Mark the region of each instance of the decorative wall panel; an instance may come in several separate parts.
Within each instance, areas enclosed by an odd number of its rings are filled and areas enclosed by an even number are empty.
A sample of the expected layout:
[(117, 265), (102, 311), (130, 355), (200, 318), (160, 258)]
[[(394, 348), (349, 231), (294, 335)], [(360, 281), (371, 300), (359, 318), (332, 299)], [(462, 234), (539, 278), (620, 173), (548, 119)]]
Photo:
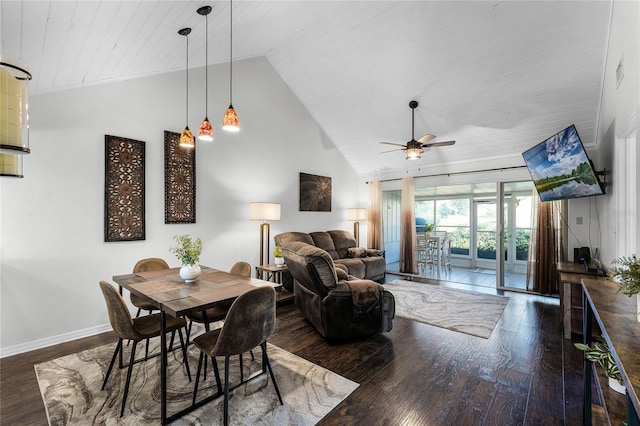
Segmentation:
[(165, 131), (164, 136), (165, 162), (165, 224), (178, 223), (196, 223), (196, 155), (195, 148), (184, 148), (179, 146), (180, 133)]
[(145, 239), (145, 142), (115, 136), (105, 135), (105, 165), (104, 238), (105, 242), (143, 240)]
[(331, 177), (319, 176), (300, 172), (300, 184), (299, 207), (299, 211), (316, 211), (331, 212), (332, 187), (332, 182)]

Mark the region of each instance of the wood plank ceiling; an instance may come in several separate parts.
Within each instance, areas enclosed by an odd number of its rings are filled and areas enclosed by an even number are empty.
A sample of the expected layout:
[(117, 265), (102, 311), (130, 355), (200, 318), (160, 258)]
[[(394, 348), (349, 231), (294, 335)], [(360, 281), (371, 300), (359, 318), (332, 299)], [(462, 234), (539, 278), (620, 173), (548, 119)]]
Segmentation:
[[(611, 5), (608, 1), (260, 1), (236, 0), (234, 4), (234, 60), (265, 56), (357, 172), (368, 177), (429, 168), (445, 171), (462, 167), (479, 168), (489, 160), (503, 159), (503, 164), (522, 165), (521, 152), (574, 122), (586, 147), (594, 147)], [(215, 8), (209, 18), (210, 64), (228, 62), (229, 1), (1, 1), (0, 6), (0, 52), (28, 64), (34, 76), (29, 88), (32, 94), (178, 70), (184, 66), (184, 41), (175, 34), (180, 27), (191, 26), (190, 51), (204, 50), (204, 22), (194, 11), (206, 3)], [(419, 162), (407, 162), (401, 152), (379, 154), (386, 149), (379, 141), (405, 143), (411, 138), (411, 116), (408, 102), (414, 98), (421, 103), (416, 112), (416, 138), (430, 132), (442, 140), (456, 139), (456, 146), (427, 149)], [(204, 57), (192, 57), (190, 66), (203, 66)]]

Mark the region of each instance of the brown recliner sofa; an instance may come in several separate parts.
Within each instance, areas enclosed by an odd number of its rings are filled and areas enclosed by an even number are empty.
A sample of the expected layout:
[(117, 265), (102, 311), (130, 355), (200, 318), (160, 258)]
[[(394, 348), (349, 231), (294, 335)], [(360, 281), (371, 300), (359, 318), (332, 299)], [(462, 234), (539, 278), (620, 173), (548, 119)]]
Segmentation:
[(386, 263), (383, 250), (361, 248), (357, 247), (354, 235), (350, 232), (342, 230), (329, 230), (331, 231), (306, 233), (300, 232), (288, 232), (279, 234), (274, 237), (277, 246), (283, 247), (292, 242), (303, 242), (317, 247), (327, 252), (331, 257), (337, 267), (342, 269), (350, 275), (360, 279), (369, 279), (383, 284), (385, 280)]
[(382, 285), (371, 280), (362, 280), (348, 275), (344, 270), (337, 268), (331, 256), (324, 250), (303, 242), (291, 242), (282, 246), (286, 264), (294, 279), (295, 302), (303, 316), (309, 321), (325, 339), (350, 339), (364, 337), (392, 330), (392, 320), (395, 314), (395, 301), (393, 295), (384, 289)]

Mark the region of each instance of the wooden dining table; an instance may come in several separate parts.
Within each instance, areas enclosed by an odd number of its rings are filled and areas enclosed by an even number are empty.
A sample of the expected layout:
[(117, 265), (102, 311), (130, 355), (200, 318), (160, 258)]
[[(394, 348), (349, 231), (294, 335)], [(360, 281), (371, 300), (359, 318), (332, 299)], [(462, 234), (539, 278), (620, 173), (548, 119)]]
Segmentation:
[(268, 286), (278, 289), (283, 286), (279, 283), (271, 282), (249, 277), (243, 277), (210, 267), (202, 266), (202, 273), (194, 283), (186, 283), (179, 275), (179, 268), (133, 273), (111, 277), (120, 287), (148, 300), (161, 311), (161, 424), (165, 425), (212, 400), (219, 395), (215, 394), (167, 417), (167, 359), (166, 318), (167, 314), (177, 318), (184, 316), (190, 313), (213, 307), (220, 304), (227, 304), (244, 293), (257, 287)]

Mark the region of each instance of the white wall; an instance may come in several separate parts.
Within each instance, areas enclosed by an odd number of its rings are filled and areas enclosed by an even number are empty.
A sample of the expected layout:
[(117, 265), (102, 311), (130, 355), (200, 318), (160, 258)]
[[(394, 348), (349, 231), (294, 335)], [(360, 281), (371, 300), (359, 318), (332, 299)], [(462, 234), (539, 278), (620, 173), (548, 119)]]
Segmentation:
[[(637, 115), (640, 98), (640, 3), (636, 1), (628, 1), (614, 0), (613, 5), (610, 36), (604, 73), (603, 93), (599, 118), (597, 139), (598, 145), (597, 152), (590, 154), (598, 170), (607, 169), (607, 195), (590, 199), (571, 200), (569, 204), (570, 215), (568, 221), (577, 239), (569, 236), (569, 252), (572, 257), (574, 247), (579, 246), (578, 239), (584, 245), (600, 249), (602, 265), (606, 267), (610, 266), (612, 259), (624, 255), (628, 256), (632, 253), (618, 253), (616, 241), (619, 225), (629, 216), (638, 223), (638, 205), (621, 212), (617, 206), (617, 197), (623, 196), (615, 179), (616, 170), (625, 159), (616, 157), (615, 147), (616, 139), (623, 137), (632, 118)], [(636, 190), (640, 187), (640, 174), (637, 170), (637, 166), (640, 162), (640, 148), (636, 150), (636, 181), (626, 183)], [(618, 87), (616, 84), (616, 69), (622, 57), (624, 57), (624, 78)], [(637, 229), (635, 253), (640, 253), (640, 225)], [(583, 225), (576, 225), (576, 219), (579, 215), (585, 219)]]
[[(31, 154), (24, 159), (25, 179), (0, 179), (0, 277), (1, 281), (0, 346), (3, 356), (110, 328), (98, 282), (131, 271), (136, 261), (145, 257), (162, 257), (175, 267), (180, 263), (168, 250), (174, 235), (185, 233), (202, 237), (205, 246), (200, 263), (227, 270), (237, 259), (258, 264), (259, 222), (248, 220), (248, 203), (256, 200), (282, 203), (282, 220), (271, 223), (271, 235), (290, 230), (305, 231), (354, 228), (346, 218), (346, 208), (358, 206), (359, 185), (356, 173), (266, 60), (259, 58), (234, 63), (234, 104), (241, 120), (241, 132), (233, 134), (222, 131), (219, 125), (228, 103), (228, 65), (210, 67), (209, 117), (217, 133), (213, 143), (197, 142), (197, 224), (164, 225), (164, 169), (163, 130), (181, 132), (185, 123), (185, 71), (34, 96), (30, 98)], [(134, 242), (104, 242), (104, 134), (146, 141), (146, 240)], [(299, 171), (333, 177), (332, 213), (299, 212)], [(195, 131), (204, 116), (204, 68), (190, 71), (190, 128)]]

